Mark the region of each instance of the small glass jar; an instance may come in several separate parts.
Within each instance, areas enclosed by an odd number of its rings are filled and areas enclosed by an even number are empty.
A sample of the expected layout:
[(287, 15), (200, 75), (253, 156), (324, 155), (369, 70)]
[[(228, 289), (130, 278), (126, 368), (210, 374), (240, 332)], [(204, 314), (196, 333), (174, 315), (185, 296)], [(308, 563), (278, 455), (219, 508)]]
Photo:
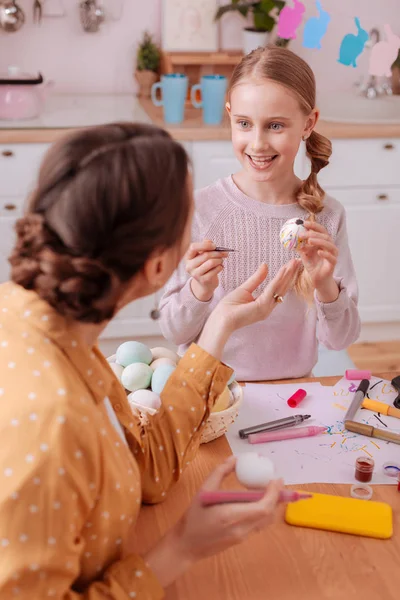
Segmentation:
[(370, 482), (372, 478), (374, 467), (374, 459), (367, 457), (358, 457), (355, 464), (355, 480), (365, 483)]

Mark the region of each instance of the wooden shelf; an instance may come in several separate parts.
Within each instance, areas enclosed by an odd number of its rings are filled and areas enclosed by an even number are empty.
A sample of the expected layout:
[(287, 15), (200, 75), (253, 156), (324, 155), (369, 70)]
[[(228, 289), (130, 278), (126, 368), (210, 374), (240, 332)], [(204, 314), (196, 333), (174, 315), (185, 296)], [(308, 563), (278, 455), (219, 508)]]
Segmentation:
[[(196, 53), (179, 52), (163, 53), (163, 60), (165, 65), (170, 68), (174, 66), (235, 66), (239, 63), (243, 56), (243, 53), (239, 51), (233, 52), (194, 52)], [(167, 72), (174, 72), (172, 71), (164, 71)]]

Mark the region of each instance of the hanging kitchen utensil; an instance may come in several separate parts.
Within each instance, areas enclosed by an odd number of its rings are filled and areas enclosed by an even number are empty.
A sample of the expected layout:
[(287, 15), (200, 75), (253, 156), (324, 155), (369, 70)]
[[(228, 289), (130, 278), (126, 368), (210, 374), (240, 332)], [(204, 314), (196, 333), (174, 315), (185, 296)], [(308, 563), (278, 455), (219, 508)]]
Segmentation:
[(105, 17), (104, 10), (97, 2), (96, 0), (85, 0), (80, 3), (80, 17), (81, 21), (84, 31), (89, 32), (95, 32), (99, 31), (100, 25), (104, 20)]
[(4, 31), (9, 32), (15, 32), (19, 30), (25, 22), (25, 15), (23, 10), (17, 5), (15, 0), (9, 0), (0, 4), (0, 26)]

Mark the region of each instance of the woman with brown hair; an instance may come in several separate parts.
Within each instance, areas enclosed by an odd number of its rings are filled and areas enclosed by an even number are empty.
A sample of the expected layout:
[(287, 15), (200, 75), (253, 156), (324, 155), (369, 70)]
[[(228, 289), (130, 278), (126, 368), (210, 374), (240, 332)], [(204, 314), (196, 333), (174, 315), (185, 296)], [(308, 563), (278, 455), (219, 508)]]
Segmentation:
[[(240, 331), (229, 340), (223, 358), (234, 369), (238, 379), (249, 381), (295, 378), (309, 375), (317, 362), (319, 341), (330, 349), (341, 350), (356, 341), (360, 330), (360, 321), (357, 307), (358, 289), (347, 236), (345, 211), (339, 202), (325, 194), (318, 181), (318, 174), (329, 162), (332, 150), (330, 141), (315, 130), (319, 115), (316, 103), (316, 84), (313, 72), (306, 62), (290, 50), (273, 45), (256, 50), (245, 56), (235, 69), (229, 85), (227, 109), (231, 123), (233, 149), (241, 167), (237, 172), (197, 191), (192, 246), (185, 262), (171, 279), (160, 305), (162, 332), (166, 338), (181, 346), (180, 353), (197, 338), (208, 316), (218, 302), (248, 277), (261, 260), (269, 265), (271, 278), (291, 258), (298, 256), (302, 267), (294, 289), (285, 297), (283, 308), (266, 321)], [(294, 219), (308, 230), (303, 239), (307, 242), (305, 246), (288, 250), (280, 243), (280, 232), (286, 221)], [(295, 174), (295, 160), (302, 143), (309, 160), (311, 170), (304, 181)], [(215, 252), (215, 244), (237, 250), (229, 255)]]
[[(132, 552), (136, 522), (141, 502), (160, 502), (198, 450), (201, 429), (232, 371), (220, 362), (223, 347), (233, 331), (267, 317), (276, 306), (274, 295), (287, 292), (298, 266), (290, 262), (256, 300), (252, 294), (268, 274), (265, 265), (217, 306), (206, 324), (197, 345), (193, 344), (164, 388), (161, 410), (144, 426), (132, 415), (125, 392), (95, 344), (108, 321), (129, 302), (155, 292), (164, 285), (189, 245), (193, 205), (188, 159), (184, 149), (162, 130), (151, 126), (116, 123), (74, 133), (57, 142), (46, 155), (26, 213), (17, 223), (17, 240), (10, 259), (12, 281), (0, 286), (0, 597), (94, 599), (161, 598), (165, 588), (197, 560), (230, 546), (268, 523), (278, 501), (281, 482), (272, 482), (261, 501), (247, 505), (202, 507), (196, 497), (187, 513), (145, 557)], [(213, 473), (204, 487), (215, 490), (235, 465), (231, 459)]]

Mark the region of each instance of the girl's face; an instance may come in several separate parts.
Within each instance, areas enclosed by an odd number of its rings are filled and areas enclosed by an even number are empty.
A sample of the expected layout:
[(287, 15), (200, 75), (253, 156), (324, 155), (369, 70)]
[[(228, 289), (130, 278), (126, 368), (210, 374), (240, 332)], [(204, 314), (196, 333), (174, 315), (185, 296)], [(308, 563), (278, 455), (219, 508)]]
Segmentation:
[(249, 80), (234, 86), (227, 108), (231, 120), (232, 134), (232, 140), (235, 154), (245, 170), (254, 181), (261, 182), (272, 182), (293, 172), (294, 161), (303, 136), (309, 136), (316, 123), (319, 114), (314, 110), (308, 115), (304, 114), (295, 95), (282, 85), (268, 80)]

